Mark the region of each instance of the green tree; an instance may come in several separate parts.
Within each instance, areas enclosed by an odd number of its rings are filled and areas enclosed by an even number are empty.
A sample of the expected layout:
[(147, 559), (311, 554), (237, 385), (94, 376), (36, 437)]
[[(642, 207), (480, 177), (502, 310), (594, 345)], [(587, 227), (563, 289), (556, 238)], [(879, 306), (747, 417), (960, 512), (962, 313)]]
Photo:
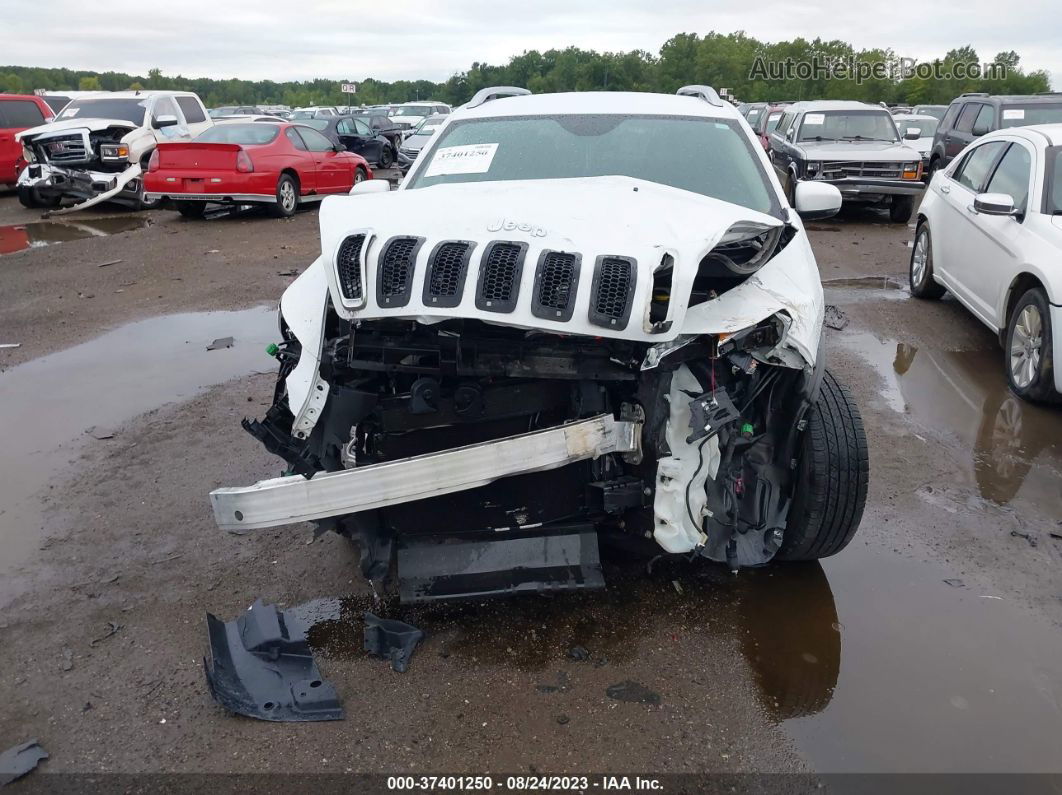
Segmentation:
[(78, 90), (85, 91), (97, 91), (102, 90), (101, 82), (98, 76), (86, 76), (80, 78), (78, 84)]

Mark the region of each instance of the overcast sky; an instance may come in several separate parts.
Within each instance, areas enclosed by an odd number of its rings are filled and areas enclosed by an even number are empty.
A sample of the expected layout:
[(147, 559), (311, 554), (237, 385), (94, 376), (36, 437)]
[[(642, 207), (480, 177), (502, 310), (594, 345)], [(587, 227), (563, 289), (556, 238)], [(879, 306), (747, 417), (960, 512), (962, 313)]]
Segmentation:
[(478, 61), (498, 64), (523, 51), (572, 45), (602, 51), (642, 49), (655, 53), (676, 32), (739, 31), (768, 42), (801, 36), (847, 40), (857, 48), (890, 47), (900, 55), (926, 60), (967, 43), (986, 61), (1001, 50), (1017, 50), (1024, 69), (1047, 69), (1056, 90), (1062, 90), (1062, 13), (1057, 0), (967, 0), (951, 10), (939, 3), (853, 2), (849, 0), (637, 0), (542, 0), (538, 2), (489, 2), (482, 0), (226, 0), (130, 1), (50, 0), (36, 3), (1, 0), (0, 5), (0, 63), (141, 73), (157, 66), (167, 73), (206, 77), (286, 80), (319, 77), (442, 80)]

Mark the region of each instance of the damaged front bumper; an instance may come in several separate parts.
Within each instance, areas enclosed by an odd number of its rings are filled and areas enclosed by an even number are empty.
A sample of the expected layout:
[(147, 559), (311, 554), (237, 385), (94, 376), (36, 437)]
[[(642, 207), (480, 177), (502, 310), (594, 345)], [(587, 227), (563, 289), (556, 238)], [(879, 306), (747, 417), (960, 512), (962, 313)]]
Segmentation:
[(617, 421), (607, 414), (567, 425), (445, 451), (331, 473), (322, 472), (309, 479), (296, 475), (263, 481), (248, 487), (216, 489), (210, 495), (217, 523), (223, 529), (234, 531), (269, 527), (361, 512), (439, 496), (484, 485), (505, 477), (548, 470), (611, 453), (637, 454), (640, 443), (640, 428), (637, 422)]
[(80, 201), (76, 205), (49, 214), (59, 214), (82, 209), (107, 201), (137, 207), (140, 201), (142, 168), (139, 164), (131, 164), (122, 172), (110, 172), (59, 166), (46, 163), (33, 163), (26, 167), (19, 176), (17, 186), (32, 188), (45, 197), (72, 198)]

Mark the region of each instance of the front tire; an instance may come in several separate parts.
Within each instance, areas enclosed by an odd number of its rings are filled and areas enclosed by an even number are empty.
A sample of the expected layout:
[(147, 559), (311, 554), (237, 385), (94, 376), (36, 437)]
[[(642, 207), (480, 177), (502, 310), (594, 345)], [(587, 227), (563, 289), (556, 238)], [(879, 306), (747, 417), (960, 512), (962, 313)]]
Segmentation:
[(913, 247), (909, 269), (909, 282), (912, 295), (922, 299), (938, 299), (945, 293), (945, 288), (934, 280), (932, 256), (932, 240), (928, 224), (924, 222), (918, 226)]
[(359, 166), (355, 170), (353, 180), (353, 184), (356, 185), (366, 180), (367, 178), (367, 172), (363, 167)]
[(842, 550), (851, 540), (860, 524), (866, 500), (869, 478), (869, 454), (863, 421), (851, 393), (827, 369), (818, 400), (807, 414), (807, 425), (802, 440), (794, 499), (783, 540), (776, 557), (783, 561), (807, 561), (831, 556)]
[(1004, 344), (1004, 363), (1009, 384), (1013, 392), (1023, 399), (1035, 402), (1046, 402), (1058, 400), (1058, 395), (1054, 388), (1053, 361), (1053, 333), (1048, 301), (1042, 288), (1035, 287), (1026, 291), (1019, 299), (1008, 321)]
[(914, 198), (910, 196), (897, 196), (892, 199), (889, 209), (890, 220), (895, 223), (907, 223), (910, 219), (913, 213), (914, 207)]
[(43, 197), (37, 189), (29, 186), (19, 185), (16, 190), (19, 201), (25, 208), (32, 209), (54, 209), (60, 206), (61, 199), (58, 197)]
[(274, 216), (284, 218), (293, 216), (298, 208), (299, 187), (297, 181), (289, 174), (282, 174), (278, 180), (276, 191), (276, 203), (271, 206), (271, 211)]
[(382, 145), (379, 163), (379, 167), (382, 169), (390, 169), (394, 162), (394, 154), (389, 144)]

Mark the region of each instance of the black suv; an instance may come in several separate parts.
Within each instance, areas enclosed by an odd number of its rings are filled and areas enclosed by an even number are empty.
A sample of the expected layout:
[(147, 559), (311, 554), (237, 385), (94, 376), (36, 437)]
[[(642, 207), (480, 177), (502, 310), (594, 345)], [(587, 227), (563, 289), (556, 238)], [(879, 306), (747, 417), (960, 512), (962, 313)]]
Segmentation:
[(951, 102), (936, 131), (930, 153), (929, 173), (947, 166), (953, 158), (975, 139), (987, 133), (1003, 128), (1062, 122), (1062, 93), (1050, 93), (1031, 95), (990, 95), (986, 93), (965, 93)]

